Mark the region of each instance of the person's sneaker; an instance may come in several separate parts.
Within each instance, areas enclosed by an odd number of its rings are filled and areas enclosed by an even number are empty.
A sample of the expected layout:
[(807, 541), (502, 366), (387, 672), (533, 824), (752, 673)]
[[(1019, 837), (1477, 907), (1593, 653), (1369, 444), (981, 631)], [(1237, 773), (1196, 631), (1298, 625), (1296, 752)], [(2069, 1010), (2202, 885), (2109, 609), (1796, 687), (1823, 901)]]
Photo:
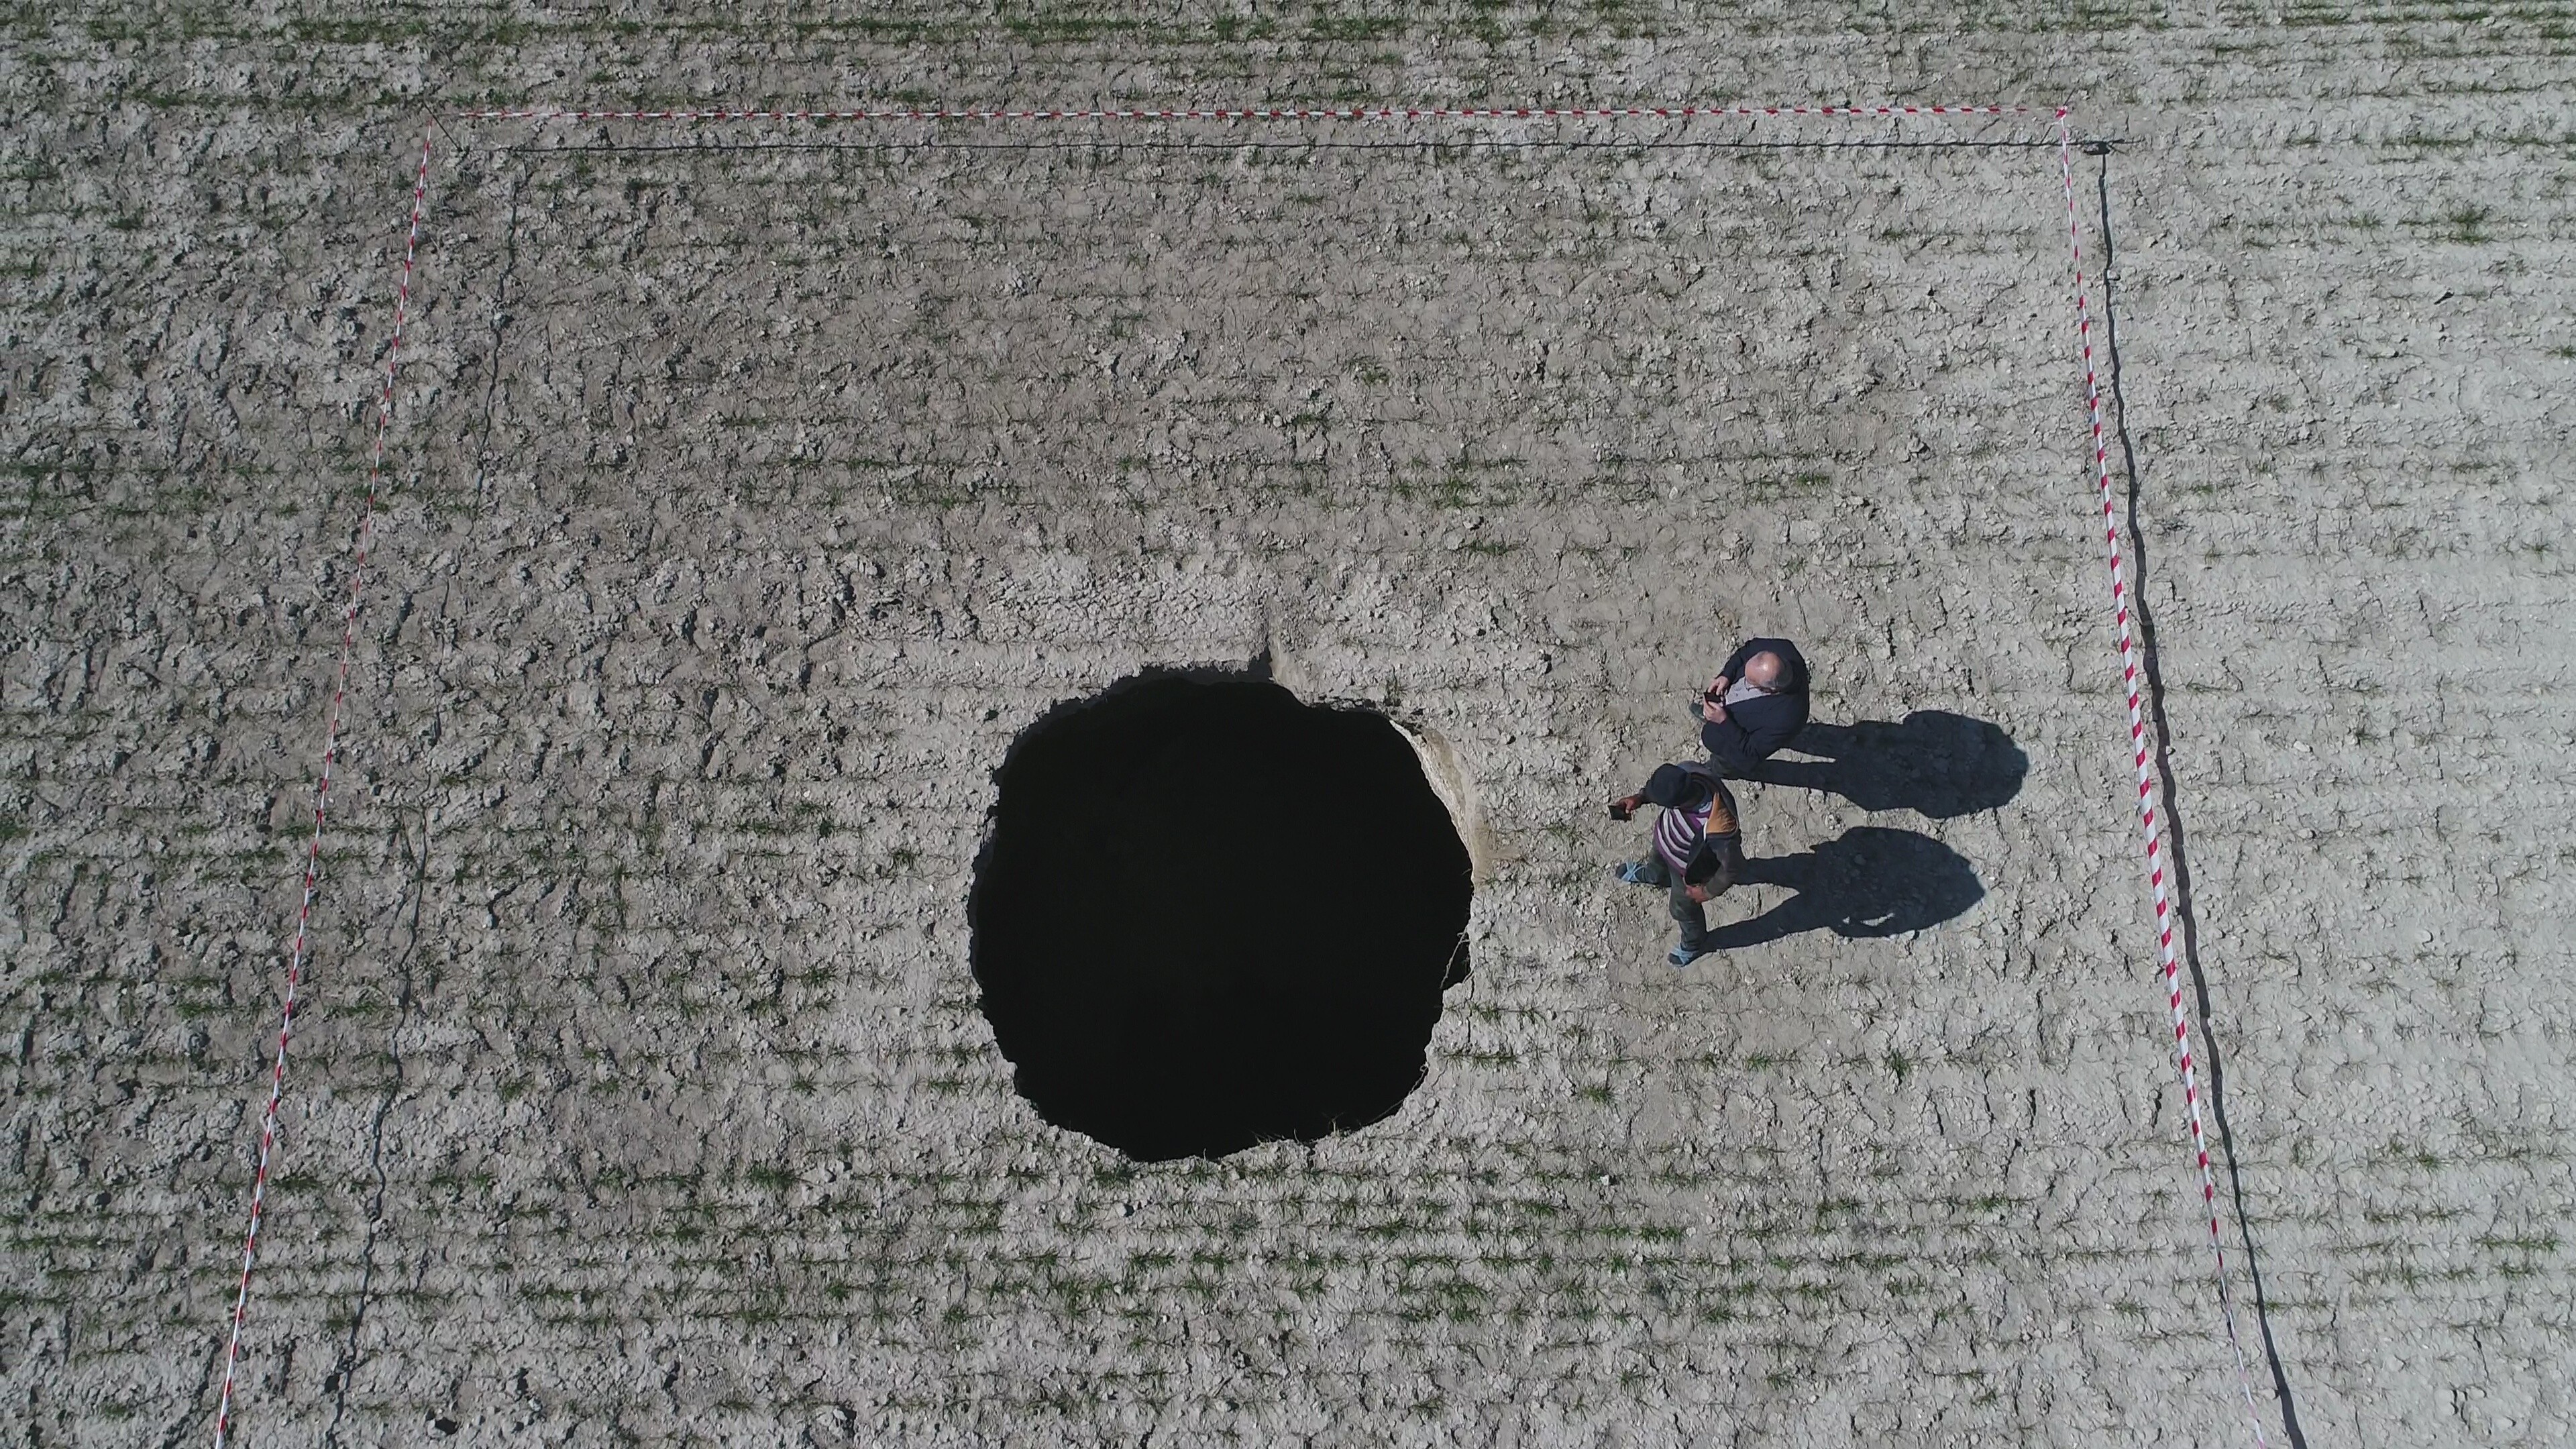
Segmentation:
[(1613, 874), (1622, 883), (1633, 885), (1647, 885), (1653, 883), (1643, 873), (1636, 862), (1630, 861), (1621, 863), (1614, 868)]
[(1677, 945), (1668, 954), (1667, 960), (1674, 968), (1686, 968), (1696, 960), (1706, 956), (1717, 954), (1717, 947), (1707, 946), (1694, 950), (1685, 946)]

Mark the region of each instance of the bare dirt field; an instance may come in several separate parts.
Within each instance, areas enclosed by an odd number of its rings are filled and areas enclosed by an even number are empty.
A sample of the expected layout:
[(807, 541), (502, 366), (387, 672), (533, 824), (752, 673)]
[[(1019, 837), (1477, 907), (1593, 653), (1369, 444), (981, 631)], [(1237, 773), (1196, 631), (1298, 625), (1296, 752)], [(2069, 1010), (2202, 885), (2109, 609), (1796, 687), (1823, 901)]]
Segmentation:
[[(210, 1440), (424, 121), (428, 191), (232, 1432), (249, 1444), (2252, 1444), (2550, 1444), (2576, 1436), (2576, 1001), (2569, 425), (2576, 420), (2576, 4), (2326, 7), (897, 6), (732, 19), (542, 10), (12, 12), (0, 44), (0, 721), (1, 1443), (178, 1446)], [(1002, 755), (1033, 720), (1143, 669), (1259, 662), (1300, 697), (1378, 707), (1417, 739), (1476, 859), (1468, 977), (1447, 990), (1420, 1086), (1357, 1132), (1148, 1164), (1046, 1123), (1015, 1091), (968, 967), (967, 902)], [(2222, 1334), (2148, 907), (2072, 305), (2055, 106), (2074, 107), (2077, 214), (2117, 363), (2112, 462), (2163, 715), (2220, 1192), (2254, 1417)], [(1729, 950), (1675, 971), (1661, 900), (1607, 874), (1642, 838), (1599, 808), (1696, 744), (1682, 707), (1746, 634), (1799, 640), (1835, 757), (1738, 793), (1764, 878), (1715, 904)], [(2012, 116), (1178, 121), (472, 122), (481, 106), (1550, 105), (2029, 102)]]

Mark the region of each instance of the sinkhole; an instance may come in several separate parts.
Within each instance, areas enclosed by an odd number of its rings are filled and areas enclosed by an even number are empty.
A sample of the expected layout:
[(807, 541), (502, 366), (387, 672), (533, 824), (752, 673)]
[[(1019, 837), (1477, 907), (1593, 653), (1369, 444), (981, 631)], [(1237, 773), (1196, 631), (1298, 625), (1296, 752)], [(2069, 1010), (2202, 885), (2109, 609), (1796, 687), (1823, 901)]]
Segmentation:
[(1464, 934), (1472, 886), (1470, 856), (1410, 741), (1374, 711), (1310, 705), (1256, 674), (1148, 673), (1051, 712), (1019, 737), (1004, 762), (970, 901), (973, 970), (1000, 1049), (1016, 1067), (1016, 1086), (1045, 1119), (1145, 1160), (1222, 1155), (1269, 1139), (1311, 1140), (1386, 1118), (1419, 1082), (1444, 988), (1466, 972)]

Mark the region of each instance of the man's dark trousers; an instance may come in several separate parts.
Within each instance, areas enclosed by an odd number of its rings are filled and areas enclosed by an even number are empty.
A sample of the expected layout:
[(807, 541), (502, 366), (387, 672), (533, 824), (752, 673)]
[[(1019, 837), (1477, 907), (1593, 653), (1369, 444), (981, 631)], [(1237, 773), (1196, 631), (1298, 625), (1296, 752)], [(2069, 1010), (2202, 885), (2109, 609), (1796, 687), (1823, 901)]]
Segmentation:
[[(1707, 951), (1709, 934), (1703, 904), (1690, 898), (1686, 881), (1680, 873), (1672, 871), (1658, 852), (1650, 848), (1644, 858), (1634, 863), (1634, 871), (1642, 883), (1668, 886), (1670, 914), (1680, 927), (1680, 947), (1695, 955)], [(1718, 865), (1715, 875), (1700, 883), (1713, 898), (1731, 887), (1740, 875), (1744, 864), (1738, 833), (1706, 837), (1708, 846), (1717, 855)]]

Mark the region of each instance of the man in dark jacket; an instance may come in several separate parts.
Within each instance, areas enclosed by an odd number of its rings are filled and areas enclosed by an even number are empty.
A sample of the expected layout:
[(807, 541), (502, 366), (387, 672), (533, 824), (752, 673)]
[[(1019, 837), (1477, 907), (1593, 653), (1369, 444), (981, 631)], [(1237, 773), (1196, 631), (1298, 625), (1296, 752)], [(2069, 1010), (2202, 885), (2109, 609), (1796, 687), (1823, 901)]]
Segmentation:
[(1755, 764), (1791, 743), (1809, 718), (1808, 670), (1795, 644), (1783, 639), (1757, 638), (1746, 641), (1727, 661), (1706, 692), (1700, 710), (1703, 740), (1714, 768), (1722, 775), (1741, 777)]
[(1665, 764), (1654, 771), (1643, 791), (1609, 802), (1613, 818), (1627, 821), (1641, 804), (1652, 803), (1662, 808), (1648, 851), (1642, 858), (1615, 867), (1614, 874), (1624, 883), (1668, 887), (1670, 914), (1680, 927), (1681, 941), (1668, 955), (1669, 963), (1679, 968), (1712, 951), (1703, 904), (1731, 887), (1744, 867), (1733, 797), (1706, 767)]

